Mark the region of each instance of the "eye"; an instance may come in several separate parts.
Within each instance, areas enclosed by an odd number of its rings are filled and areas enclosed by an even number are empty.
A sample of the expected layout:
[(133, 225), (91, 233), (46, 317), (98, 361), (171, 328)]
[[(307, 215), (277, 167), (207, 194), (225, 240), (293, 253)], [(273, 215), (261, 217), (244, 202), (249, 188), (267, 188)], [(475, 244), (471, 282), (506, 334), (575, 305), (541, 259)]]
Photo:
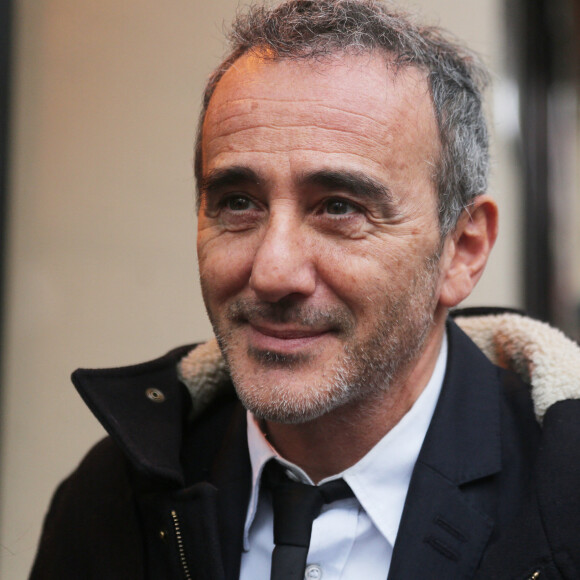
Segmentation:
[(256, 227), (264, 217), (264, 209), (259, 200), (255, 200), (252, 196), (243, 192), (232, 192), (225, 194), (215, 201), (214, 209), (213, 213), (209, 214), (210, 219), (215, 220), (215, 225), (223, 229), (223, 231), (236, 232), (242, 232)]
[(225, 209), (235, 212), (239, 212), (246, 211), (252, 209), (256, 207), (254, 203), (248, 198), (242, 195), (232, 195), (223, 200), (222, 205)]
[(323, 210), (327, 213), (331, 215), (345, 215), (353, 213), (360, 213), (360, 208), (356, 205), (348, 201), (341, 199), (331, 199), (324, 202)]

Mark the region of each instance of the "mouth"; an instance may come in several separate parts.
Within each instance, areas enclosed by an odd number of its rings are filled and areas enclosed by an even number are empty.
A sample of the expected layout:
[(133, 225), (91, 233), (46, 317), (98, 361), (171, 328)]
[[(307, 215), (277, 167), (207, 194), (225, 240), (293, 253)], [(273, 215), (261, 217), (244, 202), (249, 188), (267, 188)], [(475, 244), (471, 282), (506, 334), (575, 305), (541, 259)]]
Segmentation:
[(251, 347), (260, 350), (284, 353), (291, 353), (313, 345), (332, 334), (331, 329), (325, 328), (305, 328), (280, 325), (267, 325), (259, 323), (251, 322), (248, 325), (248, 336)]
[(331, 305), (314, 307), (294, 301), (288, 301), (276, 303), (263, 303), (248, 299), (238, 299), (228, 306), (227, 317), (230, 327), (242, 333), (248, 349), (256, 355), (260, 353), (271, 355), (309, 357), (336, 341), (342, 342), (354, 330), (354, 318), (345, 307)]

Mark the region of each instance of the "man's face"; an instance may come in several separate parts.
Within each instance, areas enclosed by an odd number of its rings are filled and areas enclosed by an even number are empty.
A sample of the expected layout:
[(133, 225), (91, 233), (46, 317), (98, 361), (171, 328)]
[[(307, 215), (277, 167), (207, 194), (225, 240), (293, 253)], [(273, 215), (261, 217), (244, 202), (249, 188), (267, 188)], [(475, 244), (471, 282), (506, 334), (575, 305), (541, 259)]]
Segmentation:
[(416, 69), (390, 71), (382, 57), (368, 56), (342, 56), (327, 62), (269, 61), (244, 55), (221, 79), (211, 100), (203, 129), (201, 204), (199, 215), (198, 254), (204, 300), (241, 400), (254, 414), (277, 422), (304, 422), (363, 399), (368, 400), (402, 384), (410, 368), (419, 365), (428, 341), (435, 341), (433, 315), (440, 321), (438, 251), (440, 246), (436, 197), (432, 177), (439, 149), (437, 130), (425, 77)]

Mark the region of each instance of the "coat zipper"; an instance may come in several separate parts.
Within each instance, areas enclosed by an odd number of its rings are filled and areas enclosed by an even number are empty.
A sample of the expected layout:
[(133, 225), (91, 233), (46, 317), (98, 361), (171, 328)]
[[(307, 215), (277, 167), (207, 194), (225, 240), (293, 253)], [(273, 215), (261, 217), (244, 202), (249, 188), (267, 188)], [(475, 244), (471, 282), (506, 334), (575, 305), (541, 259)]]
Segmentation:
[(179, 520), (176, 511), (172, 509), (171, 514), (172, 518), (176, 537), (179, 556), (184, 576), (186, 580), (192, 580), (192, 576), (191, 576), (185, 555), (185, 551), (184, 549)]

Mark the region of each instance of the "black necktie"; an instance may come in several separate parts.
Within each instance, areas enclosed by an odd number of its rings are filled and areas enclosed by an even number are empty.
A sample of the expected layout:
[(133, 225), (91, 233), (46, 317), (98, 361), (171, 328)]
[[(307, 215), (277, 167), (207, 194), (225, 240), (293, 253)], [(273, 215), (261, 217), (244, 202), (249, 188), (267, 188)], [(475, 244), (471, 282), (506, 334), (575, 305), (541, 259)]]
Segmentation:
[(275, 546), (272, 557), (271, 580), (303, 580), (304, 576), (313, 520), (319, 515), (323, 504), (354, 496), (352, 491), (343, 479), (329, 482), (320, 486), (314, 486), (290, 480), (286, 474), (284, 469), (276, 460), (272, 460), (266, 465), (262, 479), (263, 485), (271, 491), (274, 517), (274, 540)]

